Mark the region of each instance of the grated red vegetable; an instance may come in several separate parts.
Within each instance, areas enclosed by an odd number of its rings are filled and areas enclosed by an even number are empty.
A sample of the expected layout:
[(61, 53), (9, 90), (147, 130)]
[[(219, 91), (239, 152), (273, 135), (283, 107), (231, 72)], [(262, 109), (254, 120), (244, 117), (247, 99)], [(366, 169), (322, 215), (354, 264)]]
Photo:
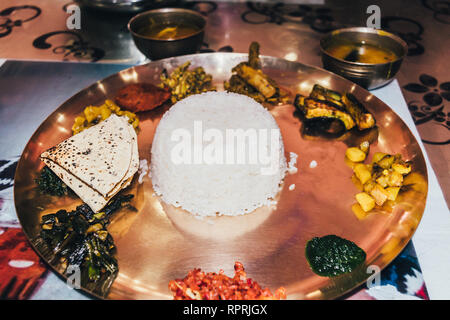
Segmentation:
[(255, 281), (247, 277), (243, 264), (239, 262), (235, 262), (235, 274), (233, 278), (227, 277), (222, 269), (217, 273), (212, 272), (206, 273), (197, 268), (191, 270), (185, 278), (173, 280), (169, 282), (169, 288), (172, 293), (175, 300), (275, 300), (286, 299), (286, 293), (283, 286), (276, 290), (274, 294), (267, 288), (263, 288)]

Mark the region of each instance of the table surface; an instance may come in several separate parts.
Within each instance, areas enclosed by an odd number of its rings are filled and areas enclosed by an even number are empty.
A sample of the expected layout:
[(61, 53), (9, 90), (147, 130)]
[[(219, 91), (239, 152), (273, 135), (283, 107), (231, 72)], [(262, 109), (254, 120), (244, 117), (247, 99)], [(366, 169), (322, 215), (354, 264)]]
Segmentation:
[[(396, 111), (410, 128), (425, 150), (429, 175), (429, 192), (424, 216), (412, 242), (382, 275), (382, 289), (361, 287), (345, 297), (349, 299), (382, 298), (418, 298), (449, 299), (450, 276), (447, 271), (450, 266), (448, 253), (450, 217), (445, 197), (449, 199), (448, 165), (450, 157), (449, 139), (448, 84), (448, 41), (450, 33), (448, 16), (431, 1), (409, 2), (375, 1), (381, 7), (384, 27), (402, 36), (409, 43), (410, 51), (396, 80), (389, 85), (373, 92)], [(31, 3), (41, 11), (37, 17), (12, 27), (8, 34), (4, 35), (3, 23), (0, 19), (0, 58), (47, 61), (77, 61), (82, 63), (6, 62), (0, 69), (0, 169), (0, 238), (18, 226), (12, 203), (12, 188), (2, 175), (4, 170), (9, 174), (29, 137), (50, 112), (76, 92), (94, 82), (131, 65), (147, 61), (135, 48), (125, 28), (129, 15), (112, 15), (82, 9), (82, 29), (69, 32), (65, 26), (67, 15), (61, 3), (50, 0), (38, 0)], [(194, 2), (178, 4), (202, 12), (208, 21), (202, 52), (215, 51), (246, 52), (250, 40), (260, 41), (261, 53), (321, 66), (317, 40), (326, 32), (336, 27), (365, 24), (367, 0), (351, 4), (352, 15), (346, 14), (350, 8), (348, 3), (328, 1), (324, 6), (289, 4), (290, 5), (233, 2)], [(38, 287), (26, 298), (39, 299), (63, 298), (70, 299), (90, 298), (69, 288), (43, 265)], [(16, 9), (6, 15), (4, 9), (31, 5), (27, 0), (5, 0), (0, 5), (1, 18), (26, 21), (25, 10), (29, 13), (35, 9)], [(37, 38), (56, 31), (64, 31), (46, 38), (51, 48), (43, 49), (33, 45)], [(408, 284), (405, 289), (394, 280), (396, 272), (403, 272), (403, 279)], [(402, 270), (407, 259), (417, 262), (412, 269)], [(81, 50), (74, 37), (84, 39)], [(0, 251), (0, 272), (5, 258)], [(92, 53), (102, 51), (104, 55), (93, 57)], [(86, 51), (86, 47), (102, 50)], [(54, 49), (61, 46), (66, 48), (62, 51)], [(442, 34), (444, 38), (429, 35)], [(423, 284), (422, 274), (426, 284), (426, 290)], [(2, 287), (0, 282), (0, 299)]]

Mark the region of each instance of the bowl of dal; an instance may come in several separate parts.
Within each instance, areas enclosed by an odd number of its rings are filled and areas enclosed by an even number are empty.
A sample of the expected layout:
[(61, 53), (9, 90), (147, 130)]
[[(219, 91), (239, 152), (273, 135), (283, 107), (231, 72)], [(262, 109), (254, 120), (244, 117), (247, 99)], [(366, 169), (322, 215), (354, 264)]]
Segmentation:
[(345, 78), (352, 81), (369, 90), (381, 87), (391, 82), (399, 70), (403, 60), (408, 50), (407, 44), (400, 38), (395, 35), (382, 30), (362, 27), (354, 27), (335, 30), (331, 32), (321, 39), (320, 44), (322, 55), (322, 60), (324, 68)]
[(139, 14), (131, 19), (128, 24), (128, 28), (137, 47), (145, 56), (152, 60), (156, 60), (171, 57), (194, 53), (199, 50), (203, 40), (206, 21), (202, 15), (195, 11), (186, 9), (174, 8), (164, 8), (147, 11)]

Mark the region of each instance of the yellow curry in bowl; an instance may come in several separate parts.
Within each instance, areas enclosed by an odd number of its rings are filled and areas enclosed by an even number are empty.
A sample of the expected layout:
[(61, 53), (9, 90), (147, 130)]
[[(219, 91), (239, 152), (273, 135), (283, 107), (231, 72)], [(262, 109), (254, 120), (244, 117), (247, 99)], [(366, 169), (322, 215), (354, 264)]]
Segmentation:
[(340, 59), (350, 62), (354, 62), (372, 64), (379, 64), (393, 62), (399, 58), (392, 50), (379, 46), (367, 43), (364, 41), (360, 42), (340, 42), (332, 44), (328, 47), (326, 49), (327, 52), (334, 57)]
[(137, 32), (139, 35), (153, 39), (164, 40), (172, 40), (184, 38), (194, 34), (200, 31), (200, 28), (193, 24), (183, 23), (172, 23), (168, 24), (151, 24), (140, 28)]

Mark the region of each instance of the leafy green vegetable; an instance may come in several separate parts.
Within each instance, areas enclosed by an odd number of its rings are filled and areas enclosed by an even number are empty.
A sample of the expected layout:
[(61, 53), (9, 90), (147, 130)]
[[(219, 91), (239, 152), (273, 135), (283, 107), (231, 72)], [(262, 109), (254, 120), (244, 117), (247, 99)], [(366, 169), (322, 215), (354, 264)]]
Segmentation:
[(38, 189), (43, 193), (52, 195), (57, 196), (63, 196), (68, 194), (70, 189), (67, 186), (57, 175), (46, 166), (41, 170), (39, 177), (34, 181), (38, 184)]
[(305, 251), (307, 260), (313, 272), (321, 276), (332, 277), (351, 272), (366, 261), (366, 253), (354, 243), (350, 241), (334, 235), (328, 235), (320, 238), (316, 237), (307, 242)]
[(94, 213), (88, 205), (84, 204), (79, 206), (73, 211), (60, 210), (55, 213), (42, 216), (41, 223), (40, 238), (45, 242), (52, 252), (53, 257), (61, 269), (65, 272), (68, 266), (79, 267), (81, 272), (81, 286), (88, 287), (92, 284), (98, 284), (98, 289), (97, 293), (101, 295), (106, 295), (118, 272), (118, 266), (117, 261), (114, 256), (115, 250), (114, 242), (112, 237), (108, 232), (106, 228), (110, 222), (110, 218), (112, 214), (129, 203), (134, 195), (118, 195), (104, 208), (102, 212)]

